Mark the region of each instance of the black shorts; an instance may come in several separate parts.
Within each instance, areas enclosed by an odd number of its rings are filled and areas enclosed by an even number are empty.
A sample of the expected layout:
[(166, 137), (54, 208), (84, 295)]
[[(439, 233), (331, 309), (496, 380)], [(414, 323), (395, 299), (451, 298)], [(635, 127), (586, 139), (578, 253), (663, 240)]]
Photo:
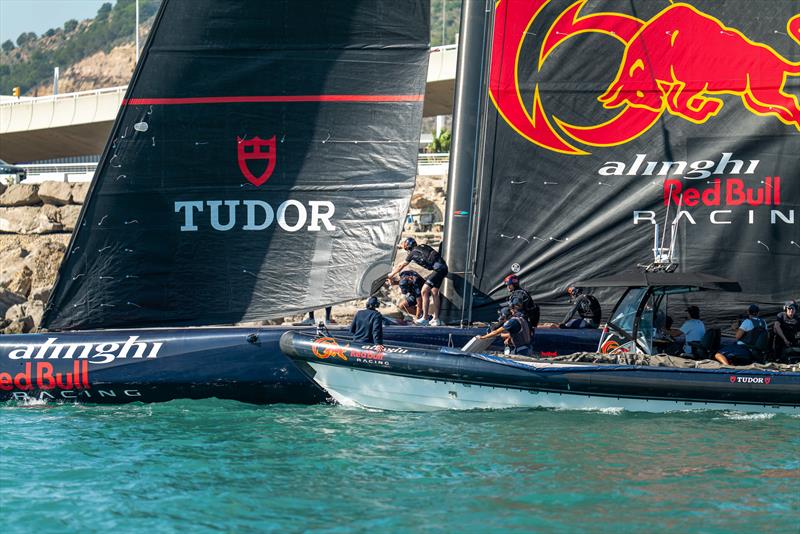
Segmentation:
[(721, 348), (719, 352), (725, 356), (732, 364), (745, 365), (752, 363), (753, 359), (751, 351), (745, 346), (737, 343), (737, 344)]
[(430, 273), (426, 279), (426, 284), (434, 288), (440, 288), (442, 284), (448, 273), (448, 268), (443, 268), (445, 269), (436, 270)]

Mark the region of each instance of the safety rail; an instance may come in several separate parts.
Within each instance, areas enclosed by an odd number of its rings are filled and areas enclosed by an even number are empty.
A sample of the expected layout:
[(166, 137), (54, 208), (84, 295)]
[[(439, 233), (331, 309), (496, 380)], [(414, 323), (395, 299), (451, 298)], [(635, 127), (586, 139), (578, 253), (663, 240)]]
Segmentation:
[(90, 162), (91, 163), (69, 163), (47, 164), (30, 164), (18, 165), (26, 170), (26, 177), (23, 183), (41, 183), (47, 181), (72, 182), (82, 182), (91, 181), (98, 164)]
[(0, 103), (0, 133), (8, 133), (68, 126), (72, 125), (114, 120), (127, 90), (127, 86), (116, 87), (15, 100), (5, 100)]

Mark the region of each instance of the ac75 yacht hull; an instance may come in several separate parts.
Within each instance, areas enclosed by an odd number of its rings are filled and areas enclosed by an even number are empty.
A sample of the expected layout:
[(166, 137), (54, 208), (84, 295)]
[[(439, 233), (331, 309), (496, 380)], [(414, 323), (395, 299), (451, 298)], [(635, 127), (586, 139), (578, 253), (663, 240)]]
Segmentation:
[(317, 339), (288, 331), (281, 339), (281, 349), (338, 402), (377, 409), (423, 411), (449, 409), (536, 407), (574, 409), (623, 409), (633, 411), (658, 412), (707, 409), (800, 414), (800, 373), (757, 370), (678, 368), (599, 364), (525, 362), (489, 355), (467, 353), (447, 349), (435, 350), (406, 346), (386, 346), (382, 352), (370, 345), (349, 344), (330, 338)]
[[(294, 365), (280, 350), (279, 339), (287, 327), (239, 328), (212, 328), (152, 329), (52, 333), (0, 336), (0, 400), (100, 403), (161, 402), (184, 398), (195, 399), (216, 397), (260, 404), (279, 403), (310, 404), (324, 402), (329, 396)], [(483, 329), (475, 328), (392, 326), (385, 328), (386, 338), (404, 342), (460, 346)], [(540, 337), (540, 349), (547, 351), (566, 344), (573, 350), (586, 350), (597, 345), (600, 331), (584, 332), (554, 332)], [(346, 328), (332, 329), (337, 337), (346, 338), (349, 334)], [(294, 328), (297, 333), (309, 328)]]

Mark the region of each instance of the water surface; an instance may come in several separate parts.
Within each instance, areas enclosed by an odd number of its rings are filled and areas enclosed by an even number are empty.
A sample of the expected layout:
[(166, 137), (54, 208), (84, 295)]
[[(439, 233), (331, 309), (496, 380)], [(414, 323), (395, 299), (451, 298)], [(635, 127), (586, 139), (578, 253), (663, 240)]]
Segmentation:
[(800, 532), (800, 418), (708, 412), (664, 414), (527, 410), (420, 413), (391, 413), (330, 406), (253, 406), (230, 401), (207, 400), (119, 406), (63, 405), (0, 407), (0, 509), (9, 532), (100, 531), (128, 532), (305, 531), (533, 531), (646, 532), (677, 531), (708, 532)]

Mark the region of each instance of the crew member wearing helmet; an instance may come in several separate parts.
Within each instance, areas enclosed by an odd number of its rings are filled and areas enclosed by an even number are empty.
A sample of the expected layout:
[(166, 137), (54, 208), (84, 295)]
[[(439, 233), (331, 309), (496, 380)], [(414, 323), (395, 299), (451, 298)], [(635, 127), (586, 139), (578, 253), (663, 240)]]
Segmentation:
[(782, 360), (787, 361), (792, 357), (796, 357), (800, 356), (800, 339), (798, 339), (798, 333), (800, 330), (800, 321), (798, 321), (798, 307), (796, 301), (792, 300), (784, 304), (783, 311), (777, 315), (777, 320), (773, 323), (774, 341), (774, 355)]
[(531, 329), (522, 311), (523, 304), (521, 299), (513, 298), (510, 307), (505, 307), (501, 309), (499, 317), (503, 324), (499, 326), (494, 330), (479, 337), (482, 339), (490, 339), (498, 336), (502, 337), (509, 353), (528, 356), (531, 352)]
[[(403, 249), (409, 252), (404, 262), (397, 266), (393, 272), (389, 274), (387, 282), (391, 282), (398, 273), (402, 271), (411, 263), (416, 263), (422, 267), (432, 271), (427, 277), (421, 291), (422, 307), (422, 316), (415, 321), (416, 324), (438, 326), (442, 323), (438, 320), (440, 299), (439, 290), (448, 273), (447, 264), (437, 251), (428, 245), (419, 245), (412, 236), (403, 241)], [(429, 324), (427, 318), (430, 312), (432, 319)]]
[(366, 303), (365, 309), (358, 311), (355, 315), (351, 324), (350, 330), (353, 335), (353, 342), (376, 344), (378, 345), (377, 350), (383, 350), (383, 319), (382, 315), (377, 309), (379, 306), (378, 298), (373, 296), (368, 299)]
[(539, 322), (540, 314), (539, 306), (535, 303), (530, 294), (526, 290), (521, 288), (519, 278), (516, 274), (510, 274), (503, 281), (506, 286), (509, 293), (508, 300), (506, 306), (511, 307), (512, 300), (519, 299), (522, 303), (522, 312), (526, 319), (532, 331), (535, 329)]
[(581, 288), (570, 286), (567, 290), (572, 306), (562, 322), (559, 324), (559, 328), (575, 329), (584, 328), (598, 328), (601, 320), (601, 309), (599, 301), (592, 295), (584, 294)]
[(399, 306), (401, 310), (417, 319), (422, 318), (422, 300), (421, 296), (423, 287), (425, 283), (425, 279), (415, 271), (411, 270), (406, 270), (399, 273), (399, 288), (403, 296)]

